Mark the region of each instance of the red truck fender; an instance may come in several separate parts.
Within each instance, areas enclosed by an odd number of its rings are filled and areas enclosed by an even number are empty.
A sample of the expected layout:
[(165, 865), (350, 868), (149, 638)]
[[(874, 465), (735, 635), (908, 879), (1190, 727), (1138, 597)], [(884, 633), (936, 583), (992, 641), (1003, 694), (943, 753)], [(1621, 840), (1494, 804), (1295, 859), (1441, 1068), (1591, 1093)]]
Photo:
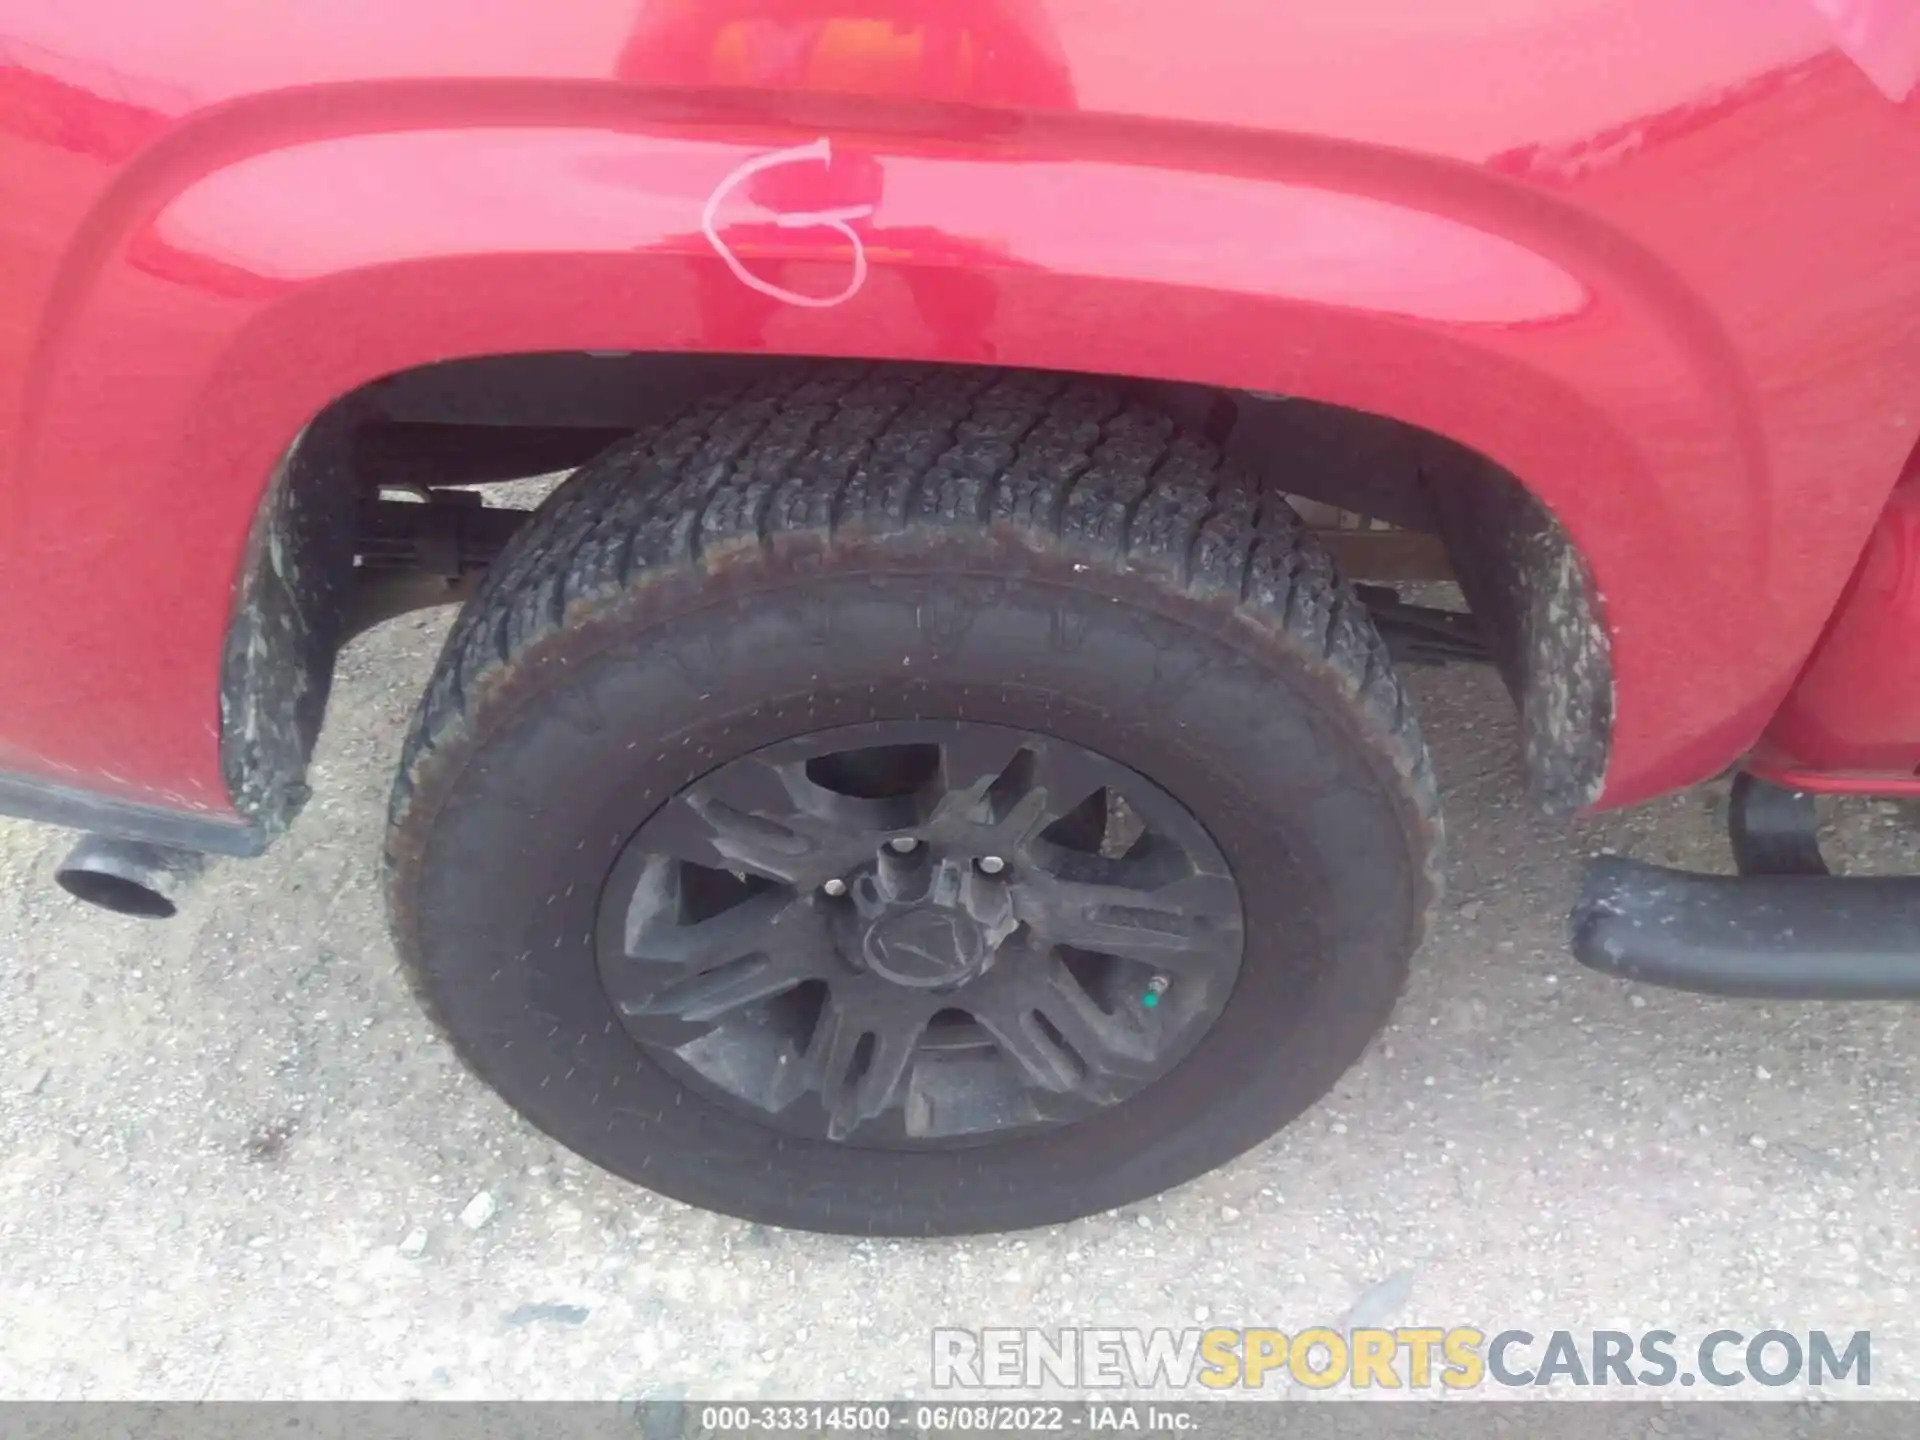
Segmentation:
[[(692, 124), (607, 92), (480, 86), (452, 95), (304, 94), (215, 116), (170, 138), (102, 206), (47, 315), (15, 493), (16, 581), (47, 598), (46, 620), (0, 659), (16, 697), (11, 767), (32, 772), (35, 742), (78, 697), (104, 719), (73, 764), (116, 774), (125, 797), (218, 813), (215, 651), (199, 638), (224, 625), (241, 553), (267, 478), (295, 434), (328, 403), (379, 376), (455, 356), (562, 350), (736, 350), (1001, 363), (1191, 381), (1292, 395), (1394, 416), (1467, 445), (1516, 474), (1566, 526), (1598, 581), (1612, 628), (1640, 638), (1615, 654), (1619, 694), (1610, 799), (1627, 799), (1717, 766), (1765, 719), (1809, 620), (1704, 603), (1703, 586), (1765, 565), (1774, 511), (1739, 375), (1712, 323), (1656, 263), (1585, 218), (1483, 175), (1343, 147), (1063, 122), (964, 147), (900, 135), (884, 113), (853, 114), (817, 138), (874, 163), (873, 212), (853, 223), (863, 254), (832, 229), (789, 227), (750, 199), (736, 206), (740, 256), (722, 257), (701, 229), (701, 209), (743, 165), (809, 137), (764, 125)], [(1666, 683), (1728, 657), (1766, 657), (1729, 725), (1726, 689)], [(801, 307), (741, 283), (727, 261), (822, 297), (846, 288), (858, 255), (869, 273), (841, 305)], [(69, 680), (58, 703), (37, 714), (29, 675), (57, 654)], [(122, 604), (109, 625), (75, 593), (110, 572)], [(354, 134), (357, 112), (410, 118), (411, 128)]]
[[(10, 697), (0, 763), (19, 787), (64, 786), (229, 825), (232, 781), (221, 773), (220, 653), (266, 484), (295, 437), (331, 404), (378, 377), (453, 357), (582, 350), (783, 354), (996, 363), (1181, 381), (1294, 396), (1390, 417), (1462, 445), (1516, 478), (1572, 538), (1609, 640), (1611, 735), (1576, 800), (1622, 804), (1716, 773), (1754, 742), (1819, 636), (1920, 425), (1920, 338), (1886, 268), (1920, 226), (1920, 198), (1876, 178), (1902, 143), (1897, 109), (1840, 55), (1826, 54), (1579, 146), (1518, 150), (1477, 165), (1342, 139), (1080, 112), (1009, 112), (915, 96), (657, 90), (568, 80), (372, 81), (271, 91), (194, 111), (126, 162), (84, 214), (39, 310), (0, 520), (9, 590), (32, 600), (0, 616), (0, 689)], [(1835, 290), (1772, 312), (1779, 287), (1813, 284), (1800, 216), (1817, 208)], [(1829, 128), (1813, 163), (1782, 173), (1767, 137), (1816, 116)], [(1740, 236), (1713, 270), (1695, 190), (1704, 166), (1721, 178), (1711, 234)]]

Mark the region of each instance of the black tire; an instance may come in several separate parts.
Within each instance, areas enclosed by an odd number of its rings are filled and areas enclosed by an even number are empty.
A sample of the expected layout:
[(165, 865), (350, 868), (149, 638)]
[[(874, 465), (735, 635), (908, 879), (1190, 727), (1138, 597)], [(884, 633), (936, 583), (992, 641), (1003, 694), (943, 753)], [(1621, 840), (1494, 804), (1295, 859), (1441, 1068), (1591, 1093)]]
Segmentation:
[[(676, 1199), (758, 1221), (837, 1233), (926, 1235), (987, 1232), (1063, 1221), (1140, 1199), (1212, 1169), (1266, 1138), (1324, 1095), (1389, 1016), (1436, 895), (1440, 824), (1428, 761), (1403, 692), (1368, 617), (1286, 505), (1204, 443), (1105, 385), (1031, 373), (817, 365), (710, 400), (608, 452), (569, 480), (514, 540), (458, 621), (412, 728), (393, 799), (388, 846), (389, 896), (397, 942), (427, 1005), (470, 1066), (535, 1125), (596, 1163)], [(591, 946), (596, 901), (614, 856), (653, 806), (719, 763), (806, 729), (924, 716), (991, 721), (1062, 736), (1150, 777), (1199, 818), (1233, 869), (1245, 907), (1245, 957), (1226, 1009), (1189, 1056), (1142, 1092), (1077, 1124), (996, 1143), (946, 1150), (879, 1150), (783, 1134), (685, 1087), (628, 1038), (599, 983)]]

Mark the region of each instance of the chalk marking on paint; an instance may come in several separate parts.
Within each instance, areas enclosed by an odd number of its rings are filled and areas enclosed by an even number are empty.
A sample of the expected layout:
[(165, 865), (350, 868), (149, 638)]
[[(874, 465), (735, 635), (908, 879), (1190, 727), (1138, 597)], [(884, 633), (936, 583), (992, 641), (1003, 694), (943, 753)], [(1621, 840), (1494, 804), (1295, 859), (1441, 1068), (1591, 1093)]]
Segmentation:
[(828, 228), (845, 238), (852, 250), (852, 274), (844, 289), (831, 296), (810, 295), (775, 284), (752, 272), (719, 235), (715, 220), (723, 203), (733, 191), (755, 175), (780, 166), (810, 162), (831, 164), (831, 142), (826, 136), (812, 142), (755, 156), (736, 166), (720, 181), (704, 205), (701, 218), (702, 231), (713, 249), (741, 282), (757, 292), (791, 305), (820, 309), (831, 308), (852, 299), (867, 281), (868, 265), (863, 242), (849, 222), (870, 217), (877, 207), (870, 204), (839, 207), (816, 211), (776, 212), (773, 223), (780, 229)]

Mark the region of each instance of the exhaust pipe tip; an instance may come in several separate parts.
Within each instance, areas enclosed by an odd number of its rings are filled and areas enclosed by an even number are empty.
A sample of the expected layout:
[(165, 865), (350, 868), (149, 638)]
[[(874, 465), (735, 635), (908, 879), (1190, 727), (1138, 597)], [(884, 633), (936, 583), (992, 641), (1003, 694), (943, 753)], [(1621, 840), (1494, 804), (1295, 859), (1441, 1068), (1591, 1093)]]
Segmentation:
[(121, 915), (152, 919), (169, 919), (177, 913), (181, 899), (199, 875), (204, 864), (204, 855), (141, 842), (89, 835), (81, 839), (54, 873), (57, 884), (76, 899)]

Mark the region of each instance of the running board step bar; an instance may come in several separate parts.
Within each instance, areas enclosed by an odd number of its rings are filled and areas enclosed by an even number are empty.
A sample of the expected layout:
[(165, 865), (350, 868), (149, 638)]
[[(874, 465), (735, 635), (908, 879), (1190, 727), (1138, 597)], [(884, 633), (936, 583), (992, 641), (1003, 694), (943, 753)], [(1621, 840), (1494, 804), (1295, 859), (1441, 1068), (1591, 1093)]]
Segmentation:
[(1643, 983), (1723, 996), (1831, 1000), (1920, 999), (1920, 877), (1838, 877), (1818, 875), (1704, 875), (1608, 857), (1591, 862), (1573, 919), (1573, 950), (1580, 962), (1596, 970)]

